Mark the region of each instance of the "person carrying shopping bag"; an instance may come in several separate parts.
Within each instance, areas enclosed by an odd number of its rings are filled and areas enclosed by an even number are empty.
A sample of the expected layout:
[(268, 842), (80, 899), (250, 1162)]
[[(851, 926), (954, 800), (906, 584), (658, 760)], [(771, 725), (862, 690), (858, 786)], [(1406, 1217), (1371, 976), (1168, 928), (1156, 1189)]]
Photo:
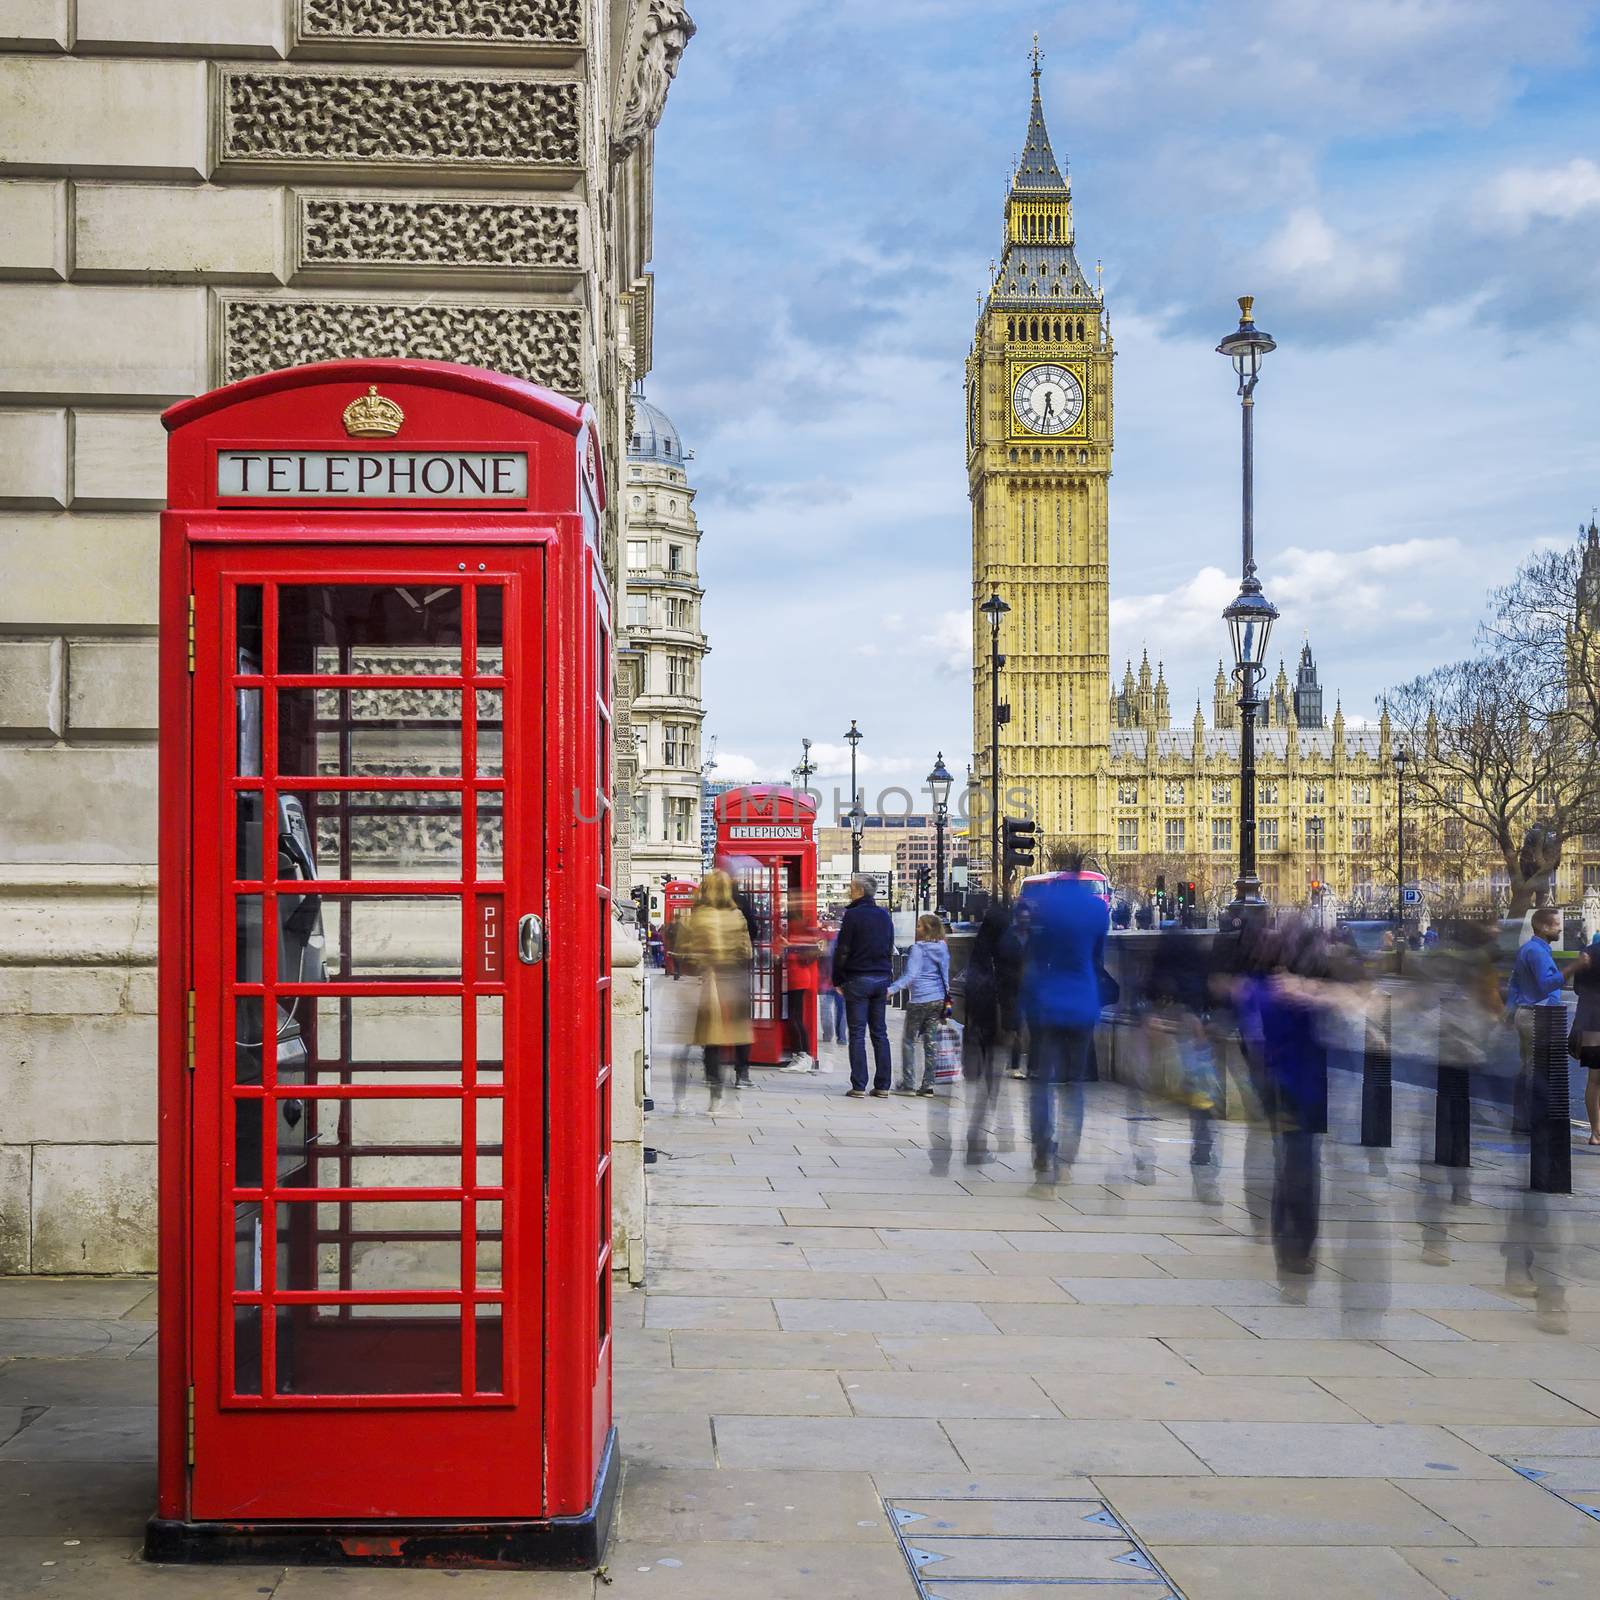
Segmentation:
[[(935, 1036), (949, 997), (949, 951), (940, 917), (926, 912), (916, 920), (916, 942), (912, 945), (903, 975), (888, 987), (890, 995), (909, 990), (902, 1037), (899, 1093), (933, 1095), (935, 1079)], [(920, 1088), (916, 1076), (916, 1050), (919, 1039), (924, 1050)]]

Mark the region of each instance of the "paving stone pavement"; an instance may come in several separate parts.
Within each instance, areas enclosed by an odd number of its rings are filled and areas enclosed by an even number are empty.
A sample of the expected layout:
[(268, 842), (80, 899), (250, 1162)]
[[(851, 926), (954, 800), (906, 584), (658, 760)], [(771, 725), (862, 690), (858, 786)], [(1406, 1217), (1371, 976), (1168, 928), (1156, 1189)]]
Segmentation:
[[(1037, 1188), (1025, 1146), (1022, 1084), (1008, 1084), (986, 1164), (964, 1165), (961, 1099), (848, 1100), (837, 1047), (817, 1076), (756, 1069), (752, 1089), (725, 1091), (714, 1111), (696, 1070), (675, 1087), (673, 1042), (690, 986), (658, 983), (649, 1283), (616, 1299), (616, 1399), (627, 1471), (604, 1575), (149, 1568), (136, 1555), (153, 1496), (154, 1306), (148, 1279), (0, 1280), (0, 1596), (138, 1597), (559, 1597), (904, 1600), (1061, 1600), (1089, 1589), (1140, 1600), (1261, 1600), (1303, 1590), (1351, 1600), (1591, 1600), (1600, 1572), (1600, 1469), (1600, 1211), (1600, 1164), (1575, 1147), (1576, 1196), (1552, 1206), (1551, 1264), (1567, 1295), (1566, 1316), (1506, 1290), (1501, 1242), (1519, 1215), (1521, 1172), (1513, 1153), (1484, 1150), (1473, 1172), (1473, 1202), (1426, 1215), (1415, 1104), (1402, 1108), (1391, 1153), (1354, 1149), (1351, 1084), (1337, 1084), (1324, 1164), (1325, 1223), (1316, 1278), (1286, 1300), (1263, 1227), (1268, 1201), (1240, 1123), (1221, 1129), (1220, 1197), (1195, 1198), (1185, 1119), (1109, 1084), (1092, 1087), (1081, 1158), (1059, 1186)], [(927, 1517), (919, 1589), (895, 1523), (904, 1516)], [(1058, 1537), (1085, 1507), (1104, 1509), (1096, 1548)], [(1148, 1184), (1134, 1181), (1131, 1136), (1154, 1157)], [(1422, 1253), (1424, 1222), (1444, 1227), (1444, 1252)], [(955, 1131), (953, 1161), (936, 1141)]]

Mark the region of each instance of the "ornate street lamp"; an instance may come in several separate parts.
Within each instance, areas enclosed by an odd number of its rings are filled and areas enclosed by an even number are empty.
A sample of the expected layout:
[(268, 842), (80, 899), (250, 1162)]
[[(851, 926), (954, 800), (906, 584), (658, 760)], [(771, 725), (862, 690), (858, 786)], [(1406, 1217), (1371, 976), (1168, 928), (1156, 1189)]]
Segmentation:
[(935, 891), (934, 908), (942, 913), (945, 897), (945, 831), (947, 822), (949, 797), (954, 778), (946, 768), (941, 751), (936, 754), (936, 764), (927, 779), (927, 786), (933, 799), (936, 837)]
[(995, 592), (977, 609), (989, 619), (991, 630), (990, 674), (991, 678), (990, 800), (989, 830), (990, 834), (989, 883), (991, 897), (998, 899), (1002, 892), (1004, 879), (1000, 858), (1000, 799), (999, 731), (1003, 718), (999, 690), (999, 671), (1005, 660), (998, 649), (1001, 620), (1011, 607)]
[(861, 795), (857, 792), (850, 810), (847, 814), (847, 821), (851, 831), (852, 875), (858, 874), (860, 870), (860, 860), (862, 837), (868, 814), (862, 803)]
[(1393, 758), (1396, 780), (1398, 808), (1397, 844), (1396, 937), (1397, 947), (1400, 942), (1405, 920), (1405, 834), (1404, 830), (1405, 780), (1411, 758), (1408, 750), (1402, 745), (1396, 749)]
[(852, 834), (852, 874), (859, 873), (860, 867), (861, 833), (865, 823), (865, 812), (862, 808), (860, 795), (857, 784), (857, 747), (864, 736), (857, 727), (857, 721), (853, 718), (850, 727), (844, 738), (851, 748), (851, 788), (853, 800), (852, 808), (848, 816)]
[(1216, 349), (1235, 364), (1242, 412), (1242, 573), (1240, 592), (1223, 614), (1229, 630), (1239, 689), (1240, 727), (1240, 816), (1239, 871), (1234, 902), (1229, 908), (1229, 922), (1236, 928), (1264, 907), (1256, 856), (1255, 721), (1261, 704), (1258, 689), (1264, 675), (1267, 645), (1278, 611), (1265, 597), (1255, 568), (1253, 519), (1253, 397), (1264, 356), (1277, 347), (1273, 339), (1253, 324), (1253, 297), (1245, 296), (1238, 300), (1241, 314), (1239, 328), (1224, 338)]

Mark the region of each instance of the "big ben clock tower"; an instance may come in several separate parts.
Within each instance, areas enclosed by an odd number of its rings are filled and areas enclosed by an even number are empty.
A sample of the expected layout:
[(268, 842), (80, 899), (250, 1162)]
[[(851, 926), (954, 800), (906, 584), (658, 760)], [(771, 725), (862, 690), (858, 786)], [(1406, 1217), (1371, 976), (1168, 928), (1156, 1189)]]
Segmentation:
[[(1109, 759), (1108, 496), (1112, 443), (1112, 348), (1100, 293), (1089, 286), (1075, 256), (1070, 182), (1052, 152), (1040, 97), (1040, 55), (1034, 41), (1033, 91), (1026, 143), (1006, 201), (1004, 250), (978, 321), (967, 367), (967, 442), (973, 537), (975, 774), (988, 794), (990, 733), (990, 624), (975, 608), (995, 592), (1010, 606), (1001, 637), (1000, 699), (1010, 704), (1010, 719), (999, 728), (1002, 795), (1021, 790), (1046, 840), (1071, 839), (1106, 856), (1110, 841), (1105, 777)], [(988, 829), (974, 826), (970, 845), (987, 867)], [(1019, 814), (1022, 805), (1002, 799), (1003, 810)]]

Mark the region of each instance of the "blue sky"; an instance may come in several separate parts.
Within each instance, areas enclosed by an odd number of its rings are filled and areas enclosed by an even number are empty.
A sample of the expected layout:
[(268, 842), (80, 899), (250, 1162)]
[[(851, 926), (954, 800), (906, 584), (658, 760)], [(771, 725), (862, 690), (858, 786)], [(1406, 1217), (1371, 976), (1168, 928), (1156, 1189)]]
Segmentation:
[(1238, 416), (1230, 369), (1212, 347), (1237, 322), (1235, 295), (1255, 293), (1258, 319), (1280, 342), (1258, 390), (1258, 541), (1267, 591), (1284, 612), (1277, 641), (1291, 659), (1306, 632), (1348, 717), (1374, 716), (1381, 689), (1468, 648), (1487, 591), (1539, 543), (1568, 539), (1600, 496), (1600, 3), (1548, 0), (1112, 0), (1091, 6), (985, 0), (696, 0), (697, 25), (657, 137), (655, 369), (647, 388), (694, 448), (708, 629), (707, 730), (720, 736), (718, 777), (782, 776), (798, 759), (802, 734), (817, 741), (825, 788), (845, 769), (841, 732), (858, 717), (866, 784), (919, 782), (940, 747), (958, 775), (970, 752), (969, 523), (962, 436), (962, 369), (989, 260), (999, 252), (1006, 177), (1027, 125), (1031, 33), (1042, 35), (1045, 111), (1057, 157), (1071, 164), (1079, 260), (1101, 261), (1118, 357), (1110, 536), (1113, 673), (1145, 646), (1165, 659), (1175, 719), (1209, 698), (1238, 564)]

